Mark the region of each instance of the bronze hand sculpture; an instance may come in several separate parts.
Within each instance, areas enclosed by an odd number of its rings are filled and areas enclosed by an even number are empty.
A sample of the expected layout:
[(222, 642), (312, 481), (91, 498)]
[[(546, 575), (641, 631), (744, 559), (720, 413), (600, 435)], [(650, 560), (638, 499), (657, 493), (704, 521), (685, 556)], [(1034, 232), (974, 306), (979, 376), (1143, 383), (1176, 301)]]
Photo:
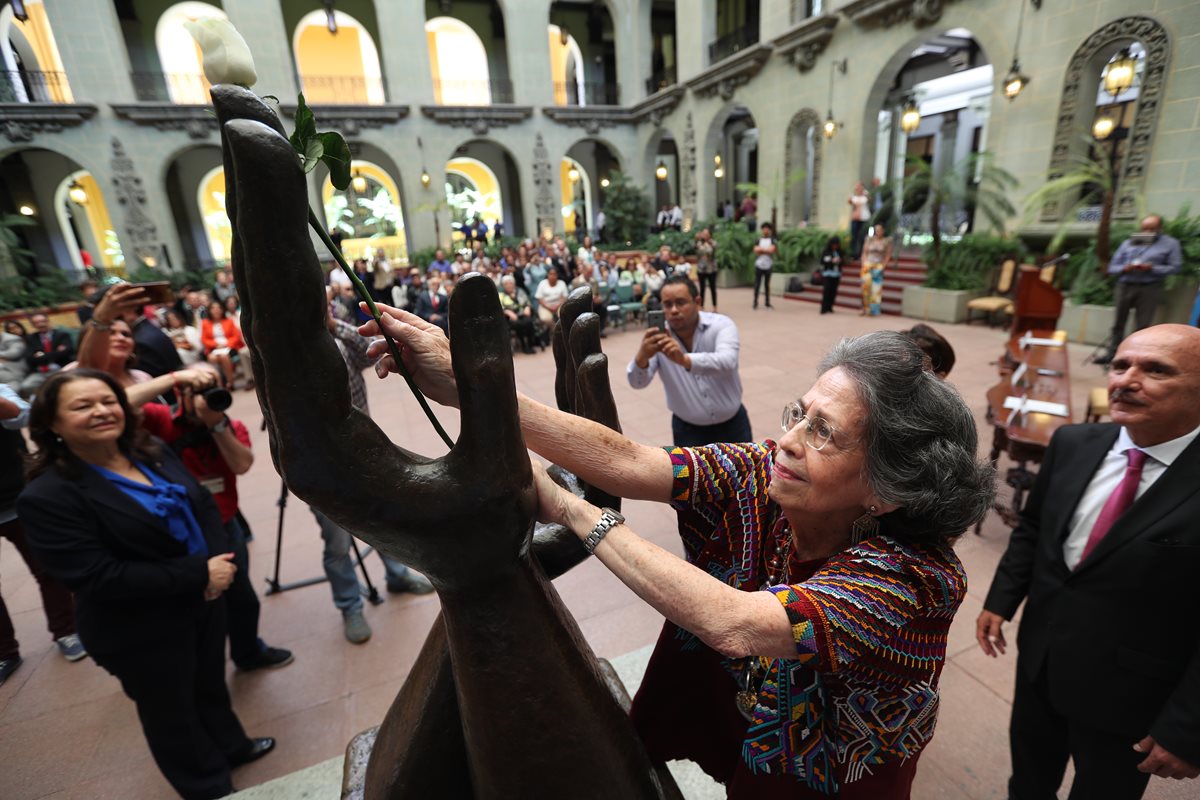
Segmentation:
[[(472, 275), (459, 282), (450, 302), (451, 348), (461, 411), (461, 435), (449, 455), (431, 460), (395, 446), (370, 419), (351, 408), (345, 366), (325, 328), (324, 279), (309, 237), (304, 173), (273, 112), (247, 91), (220, 85), (212, 90), (220, 121), (234, 243), (232, 259), (260, 402), (270, 429), (272, 457), (291, 491), (376, 548), (426, 573), (437, 589), (444, 611), (382, 727), (367, 774), (367, 797), (537, 797), (658, 798), (662, 791), (628, 719), (600, 678), (595, 658), (534, 556), (535, 545), (557, 572), (582, 559), (583, 549), (569, 532), (550, 529), (532, 537), (535, 497), (529, 460), (520, 431), (508, 332), (492, 281)], [(566, 407), (617, 425), (604, 361), (585, 315), (570, 329), (556, 332), (572, 371)]]

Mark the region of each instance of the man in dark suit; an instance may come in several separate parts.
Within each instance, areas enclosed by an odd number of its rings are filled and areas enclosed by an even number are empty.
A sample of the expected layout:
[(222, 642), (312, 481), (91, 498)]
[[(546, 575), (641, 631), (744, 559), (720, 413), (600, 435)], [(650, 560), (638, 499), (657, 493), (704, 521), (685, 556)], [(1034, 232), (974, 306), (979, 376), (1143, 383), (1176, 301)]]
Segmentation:
[(26, 397), (32, 396), (40, 386), (50, 375), (75, 359), (75, 351), (70, 335), (65, 331), (51, 328), (47, 314), (35, 313), (29, 317), (35, 331), (26, 337), (26, 358), (30, 371), (21, 384), (20, 393)]
[(1018, 636), (1019, 651), (1011, 733), (1013, 773), (1009, 783), (1009, 800), (1055, 799), (1069, 756), (1077, 771), (1069, 798), (1116, 800), (1142, 797), (1150, 775), (1185, 780), (1200, 776), (1200, 597), (1195, 587), (1200, 564), (1200, 330), (1182, 325), (1159, 325), (1135, 333), (1122, 342), (1109, 372), (1111, 424), (1065, 426), (1055, 434), (977, 621), (977, 638), (986, 655), (1006, 652), (1002, 625), (1026, 601)]
[(448, 308), (449, 298), (441, 289), (442, 280), (440, 272), (431, 270), (427, 276), (426, 289), (418, 294), (413, 312), (416, 316), (441, 328), (448, 333)]

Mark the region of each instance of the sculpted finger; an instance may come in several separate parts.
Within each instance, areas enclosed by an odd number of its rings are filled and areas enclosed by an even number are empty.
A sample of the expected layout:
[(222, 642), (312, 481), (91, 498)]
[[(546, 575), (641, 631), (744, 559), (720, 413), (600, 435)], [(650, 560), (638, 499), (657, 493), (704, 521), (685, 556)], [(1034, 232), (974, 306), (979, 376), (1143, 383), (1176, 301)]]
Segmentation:
[(583, 414), (579, 406), (578, 385), (578, 367), (587, 355), (600, 351), (600, 321), (598, 315), (590, 311), (577, 316), (567, 334), (569, 361), (572, 367), (571, 376), (572, 380), (568, 387), (571, 397), (572, 409), (575, 414)]
[(475, 469), (501, 474), (515, 474), (522, 477), (522, 484), (531, 486), (532, 474), (519, 423), (510, 338), (507, 323), (501, 311), (495, 284), (485, 276), (473, 272), (463, 278), (455, 288), (450, 301), (450, 347), (461, 412), (461, 434), (454, 450), (455, 457), (466, 457)]
[(551, 346), (556, 368), (554, 385), (556, 404), (559, 410), (573, 414), (574, 391), (570, 387), (574, 385), (568, 382), (568, 372), (573, 376), (573, 366), (569, 357), (566, 330), (559, 320), (555, 323), (551, 335)]

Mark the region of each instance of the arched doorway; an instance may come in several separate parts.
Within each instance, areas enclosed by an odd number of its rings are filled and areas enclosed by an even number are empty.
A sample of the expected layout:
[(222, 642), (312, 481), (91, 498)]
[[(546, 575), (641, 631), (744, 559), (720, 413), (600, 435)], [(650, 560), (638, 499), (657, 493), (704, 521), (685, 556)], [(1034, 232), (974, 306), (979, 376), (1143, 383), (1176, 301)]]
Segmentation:
[(327, 229), (333, 234), (340, 233), (342, 253), (350, 260), (361, 258), (369, 260), (381, 254), (392, 260), (407, 260), (408, 248), (400, 190), (396, 181), (389, 172), (380, 165), (371, 161), (355, 159), (351, 164), (351, 184), (344, 190), (337, 190), (326, 175), (322, 183), (322, 201)]
[(668, 129), (662, 128), (650, 139), (647, 149), (645, 172), (652, 182), (651, 198), (653, 203), (652, 216), (656, 217), (664, 207), (670, 208), (679, 202), (679, 152), (674, 136)]
[[(494, 231), (495, 220), (502, 221), (505, 232), (517, 236), (526, 231), (522, 210), (519, 175), (516, 160), (507, 148), (490, 139), (476, 139), (463, 144), (456, 149), (446, 166), (447, 202), (455, 188), (467, 185), (460, 177), (468, 174), (465, 165), (475, 162), (480, 166), (469, 173), (477, 191), (482, 195), (490, 194), (491, 179), (495, 181), (495, 199), (485, 198), (483, 218)], [(470, 213), (465, 207), (462, 214)], [(452, 171), (452, 164), (457, 168)]]
[[(600, 139), (587, 138), (576, 142), (567, 150), (560, 167), (560, 185), (562, 189), (562, 202), (564, 230), (578, 236), (594, 231), (597, 214), (604, 207), (607, 178), (612, 173), (623, 169), (614, 148)], [(579, 212), (579, 219), (576, 225), (575, 212)]]
[(59, 153), (39, 148), (29, 148), (10, 153), (0, 161), (0, 214), (18, 214), (31, 220), (33, 224), (12, 229), (22, 241), (22, 246), (32, 252), (31, 273), (36, 274), (42, 266), (52, 265), (81, 279), (86, 259), (96, 268), (115, 274), (124, 274), (126, 267), (125, 256), (100, 183), (85, 167), (73, 159)]
[(293, 39), (293, 50), (303, 92), (309, 104), (382, 104), (386, 102), (378, 50), (367, 26), (342, 11), (332, 10), (332, 19), (325, 11), (315, 10), (303, 16), (296, 27)]
[(6, 3), (0, 11), (0, 59), (5, 76), (0, 82), (0, 102), (41, 102), (72, 103), (73, 99), (56, 43), (43, 3), (39, 0), (27, 0), (24, 4), (27, 21), (15, 19), (11, 4)]
[(466, 22), (450, 16), (439, 16), (428, 20), (425, 25), (434, 87), (435, 102), (444, 105), (489, 105), (494, 102), (509, 103), (513, 101), (511, 85), (505, 80), (493, 80), (488, 52), (480, 35)]
[(822, 120), (815, 110), (806, 108), (797, 113), (789, 123), (785, 145), (785, 175), (783, 224), (789, 226), (813, 224), (818, 220), (822, 137)]
[[(777, 196), (782, 187), (782, 175), (775, 182), (779, 186), (760, 184), (758, 161), (759, 131), (755, 119), (747, 107), (731, 103), (715, 116), (706, 135), (704, 152), (713, 168), (704, 172), (712, 190), (709, 196), (715, 198), (715, 207), (708, 211), (719, 217), (730, 217), (737, 214), (746, 196), (754, 195), (758, 204), (768, 201), (774, 206), (783, 199)], [(772, 196), (763, 197), (764, 193)]]
[(555, 103), (559, 105), (618, 105), (620, 101), (616, 70), (616, 39), (614, 33), (612, 14), (603, 2), (580, 4), (559, 1), (550, 4), (548, 32), (552, 79), (554, 83)]
[(171, 102), (182, 104), (208, 104), (210, 85), (203, 73), (203, 59), (199, 46), (183, 24), (206, 18), (228, 19), (224, 11), (217, 5), (189, 0), (167, 8), (159, 18), (155, 26), (155, 44), (168, 97)]
[(672, 0), (653, 0), (649, 9), (651, 42), (650, 66), (651, 72), (646, 81), (646, 94), (651, 95), (678, 82), (678, 71), (676, 25), (676, 3)]
[[(890, 231), (903, 233), (906, 243), (923, 244), (929, 237), (929, 212), (922, 198), (908, 198), (904, 208), (898, 208), (906, 174), (911, 174), (918, 159), (929, 165), (935, 178), (972, 155), (986, 150), (988, 121), (996, 85), (992, 63), (970, 30), (958, 28), (916, 38), (898, 52), (881, 71), (870, 94), (864, 121), (864, 167), (870, 174), (856, 176), (868, 186), (886, 185), (885, 197), (897, 198), (875, 213)], [(972, 208), (943, 208), (940, 215), (943, 234), (953, 235), (972, 226)], [(905, 131), (901, 121), (907, 110), (909, 130)]]
[(494, 231), (496, 222), (503, 220), (500, 183), (493, 169), (476, 158), (456, 157), (446, 164), (446, 197), (452, 225), (452, 242), (465, 240), (464, 227), (479, 219), (485, 221), (489, 231)]
[(167, 198), (182, 250), (183, 268), (192, 271), (207, 271), (224, 265), (228, 262), (232, 237), (231, 227), (224, 208), (225, 186), (220, 147), (203, 145), (182, 149), (168, 163), (164, 176)]

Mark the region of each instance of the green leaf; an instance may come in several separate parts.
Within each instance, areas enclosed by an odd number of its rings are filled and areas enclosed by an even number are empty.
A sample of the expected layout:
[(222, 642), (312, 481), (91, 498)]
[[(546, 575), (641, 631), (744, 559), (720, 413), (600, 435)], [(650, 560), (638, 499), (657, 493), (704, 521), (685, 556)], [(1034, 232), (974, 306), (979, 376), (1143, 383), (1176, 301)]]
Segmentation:
[(323, 132), (316, 135), (323, 146), (323, 154), (319, 157), (325, 163), (329, 170), (331, 183), (339, 190), (347, 189), (351, 180), (351, 170), (352, 154), (346, 142), (341, 134), (337, 132)]
[(307, 141), (302, 154), (303, 162), (303, 169), (305, 173), (311, 172), (314, 167), (320, 162), (324, 154), (324, 146), (320, 138), (314, 138)]
[(308, 143), (317, 136), (315, 120), (313, 113), (306, 103), (303, 94), (299, 93), (295, 117), (296, 125), (290, 140), (296, 152), (302, 156), (306, 154)]

